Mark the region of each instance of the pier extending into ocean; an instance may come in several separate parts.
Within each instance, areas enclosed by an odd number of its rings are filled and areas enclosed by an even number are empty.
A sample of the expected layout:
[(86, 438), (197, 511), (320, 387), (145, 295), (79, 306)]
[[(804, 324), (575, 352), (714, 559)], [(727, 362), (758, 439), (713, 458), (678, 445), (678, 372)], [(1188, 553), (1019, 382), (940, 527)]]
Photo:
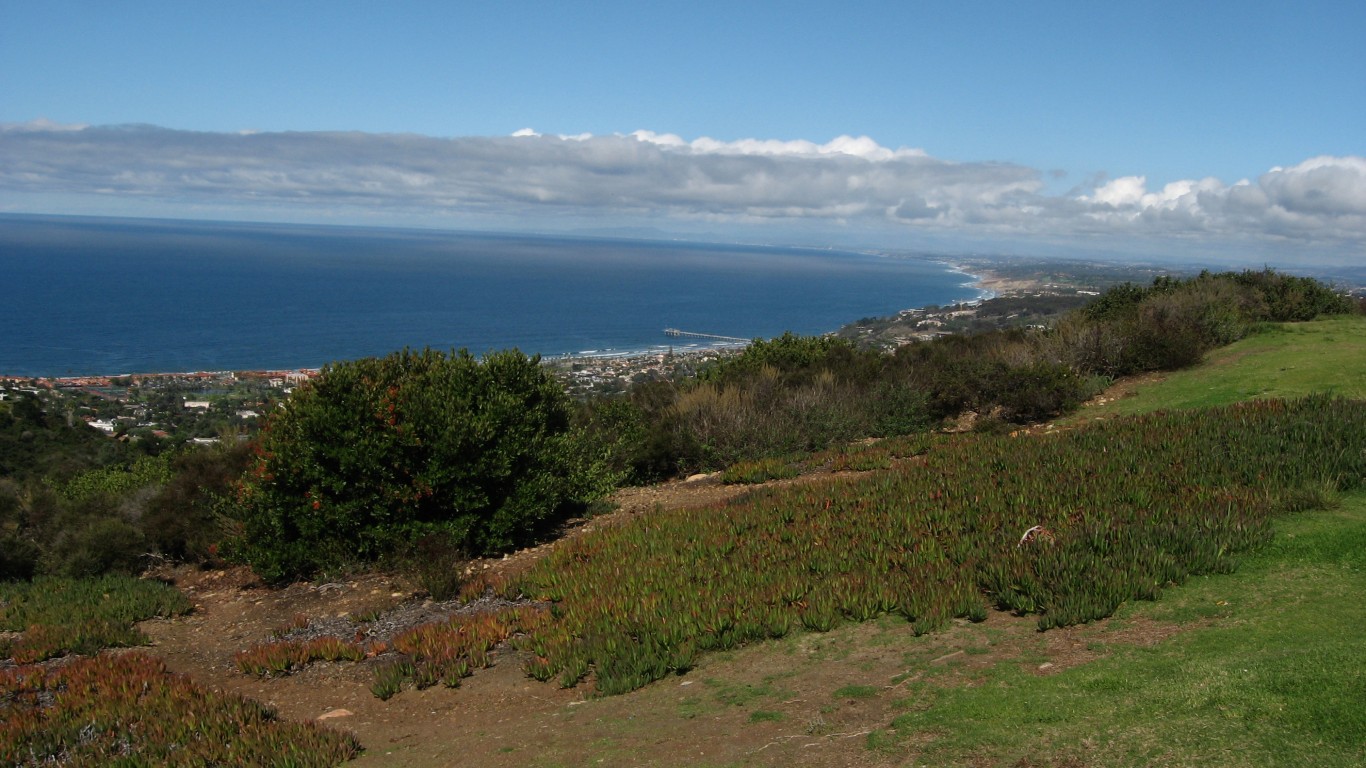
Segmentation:
[(703, 333), (685, 331), (673, 328), (665, 328), (664, 333), (671, 337), (678, 337), (695, 338), (720, 341), (742, 343), (747, 343), (751, 341), (750, 339)]

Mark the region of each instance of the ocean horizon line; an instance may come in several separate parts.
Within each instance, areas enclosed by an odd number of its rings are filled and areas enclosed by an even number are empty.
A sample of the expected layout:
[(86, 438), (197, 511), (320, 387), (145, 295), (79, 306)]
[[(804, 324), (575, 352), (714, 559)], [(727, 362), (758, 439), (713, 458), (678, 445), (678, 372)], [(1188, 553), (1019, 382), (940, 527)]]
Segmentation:
[(383, 355), (402, 348), (467, 349), (477, 354), (514, 348), (549, 360), (569, 357), (626, 357), (713, 346), (695, 341), (669, 343), (661, 329), (674, 328), (744, 339), (829, 333), (860, 318), (888, 316), (913, 308), (986, 298), (980, 279), (948, 258), (889, 251), (773, 244), (682, 242), (535, 233), (483, 233), (326, 225), (264, 224), (10, 214), (0, 216), (0, 266), (10, 278), (0, 288), (0, 300), (11, 310), (7, 344), (0, 351), (0, 375), (18, 379), (137, 375), (104, 371), (171, 372), (316, 369), (330, 362)]

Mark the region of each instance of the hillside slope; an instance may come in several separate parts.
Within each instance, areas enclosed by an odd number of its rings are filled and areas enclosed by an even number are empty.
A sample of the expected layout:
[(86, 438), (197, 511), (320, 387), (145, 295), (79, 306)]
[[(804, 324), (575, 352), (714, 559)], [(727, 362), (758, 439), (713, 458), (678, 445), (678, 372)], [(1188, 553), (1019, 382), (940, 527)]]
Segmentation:
[(1136, 414), (1165, 409), (1208, 407), (1259, 398), (1290, 398), (1316, 393), (1329, 393), (1351, 398), (1366, 398), (1366, 316), (1341, 316), (1307, 322), (1269, 324), (1260, 331), (1236, 343), (1213, 351), (1199, 367), (1162, 374), (1151, 374), (1119, 382), (1108, 392), (1063, 423), (1074, 423), (1105, 417)]
[[(442, 609), (410, 599), (412, 586), (377, 576), (269, 591), (222, 572), (187, 574), (180, 584), (198, 605), (192, 616), (144, 625), (168, 666), (203, 683), (272, 703), (287, 719), (319, 720), (357, 735), (368, 749), (355, 765), (481, 766), (960, 765), (984, 766), (1297, 765), (1351, 766), (1366, 763), (1366, 724), (1360, 711), (1366, 653), (1357, 638), (1366, 546), (1366, 493), (1339, 494), (1325, 486), (1306, 493), (1303, 506), (1336, 504), (1335, 508), (1280, 517), (1268, 546), (1245, 559), (1234, 575), (1193, 577), (1155, 602), (1125, 603), (1113, 618), (1039, 633), (1037, 617), (992, 611), (979, 624), (959, 619), (928, 635), (895, 614), (700, 655), (695, 667), (626, 694), (594, 698), (588, 684), (568, 689), (532, 681), (521, 670), (525, 656), (506, 647), (493, 653), (496, 663), (455, 688), (408, 689), (386, 702), (370, 694), (378, 658), (360, 664), (318, 663), (287, 677), (257, 678), (237, 671), (232, 653), (302, 625), (338, 623), (358, 636), (394, 611)], [(1324, 390), (1364, 398), (1366, 321), (1357, 318), (1277, 327), (1213, 354), (1204, 365), (1169, 376), (1126, 383), (1130, 395), (1083, 410), (1076, 422), (1114, 415), (1119, 404), (1133, 412), (1196, 407), (1253, 398)], [(650, 490), (614, 524), (628, 526), (659, 519), (672, 504), (667, 486)], [(877, 471), (821, 483), (850, 495), (840, 506), (861, 505), (858, 492), (890, 476)], [(741, 491), (713, 484), (706, 505)], [(919, 460), (898, 465), (903, 473), (926, 473), (931, 465)], [(943, 451), (980, 437), (944, 437)], [(763, 487), (757, 495), (781, 494), (783, 489)]]

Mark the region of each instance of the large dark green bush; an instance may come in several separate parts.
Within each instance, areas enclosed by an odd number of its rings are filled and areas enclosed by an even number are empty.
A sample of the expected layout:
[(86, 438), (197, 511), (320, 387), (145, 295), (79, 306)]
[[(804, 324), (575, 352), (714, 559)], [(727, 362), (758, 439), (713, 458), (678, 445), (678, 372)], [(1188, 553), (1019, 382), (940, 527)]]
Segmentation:
[(241, 484), (237, 514), (240, 528), (231, 542), (232, 554), (252, 565), (263, 578), (276, 581), (350, 563), (371, 561), (410, 550), (415, 542), (437, 536), (482, 554), (500, 551), (526, 542), (605, 490), (609, 480), (589, 446), (570, 427), (571, 405), (562, 387), (533, 359), (515, 351), (496, 352), (480, 360), (465, 352), (404, 351), (386, 356), (332, 364), (309, 385), (300, 389), (268, 423), (260, 438), (259, 457)]
[(1261, 271), (1246, 271), (1230, 277), (1238, 284), (1255, 290), (1265, 305), (1265, 319), (1282, 322), (1311, 320), (1321, 315), (1350, 314), (1356, 310), (1351, 297), (1313, 278), (1288, 275), (1267, 268)]

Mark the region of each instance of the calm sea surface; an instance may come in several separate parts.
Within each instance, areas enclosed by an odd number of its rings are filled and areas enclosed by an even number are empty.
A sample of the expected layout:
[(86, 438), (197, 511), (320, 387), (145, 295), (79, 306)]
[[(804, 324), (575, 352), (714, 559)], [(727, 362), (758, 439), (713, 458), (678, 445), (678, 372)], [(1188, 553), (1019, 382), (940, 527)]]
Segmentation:
[(977, 297), (968, 277), (934, 261), (827, 250), (412, 230), (12, 216), (0, 216), (0, 374), (34, 376), (314, 367), (336, 360), (383, 354), (404, 347), (467, 348), (476, 353), (511, 347), (547, 356), (614, 354), (705, 345), (695, 340), (669, 339), (664, 328), (745, 338), (824, 333), (861, 317), (892, 314), (901, 309)]

